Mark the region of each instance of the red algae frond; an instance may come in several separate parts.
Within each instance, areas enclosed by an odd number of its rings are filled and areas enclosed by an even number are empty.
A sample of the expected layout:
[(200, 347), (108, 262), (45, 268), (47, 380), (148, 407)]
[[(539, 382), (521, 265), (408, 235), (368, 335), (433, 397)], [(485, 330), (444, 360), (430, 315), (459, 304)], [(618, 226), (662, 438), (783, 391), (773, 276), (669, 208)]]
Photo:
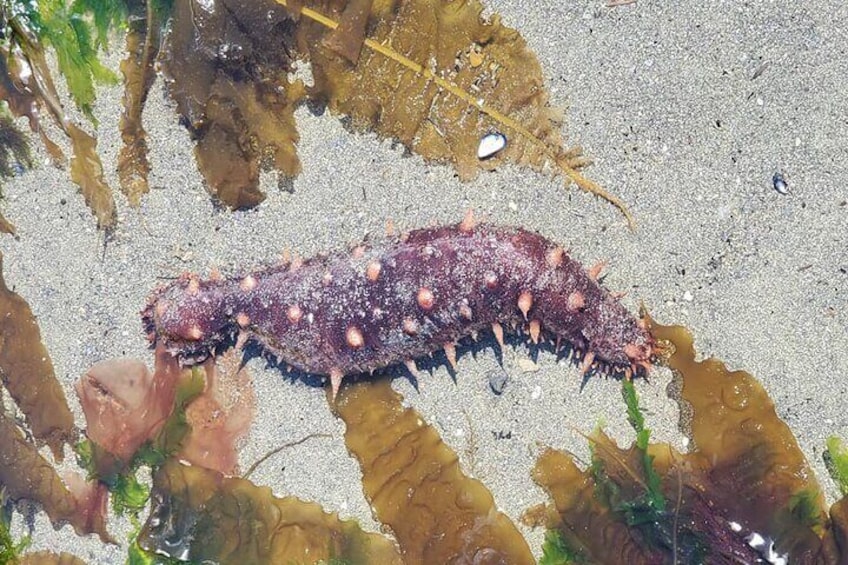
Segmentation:
[(96, 364), (76, 385), (87, 423), (87, 437), (126, 465), (142, 445), (148, 442), (167, 444), (174, 440), (159, 437), (167, 421), (174, 416), (174, 410), (184, 410), (187, 435), (179, 437), (178, 456), (185, 461), (227, 474), (235, 474), (237, 470), (236, 444), (244, 436), (254, 419), (255, 399), (250, 375), (241, 365), (241, 354), (232, 349), (205, 363), (205, 387), (184, 406), (178, 406), (178, 389), (186, 379), (187, 370), (180, 367), (178, 361), (160, 346), (156, 352), (156, 366), (152, 375), (141, 361), (126, 359), (109, 360)]
[(199, 466), (229, 475), (237, 474), (238, 455), (236, 448), (240, 439), (244, 437), (253, 421), (255, 413), (255, 397), (249, 372), (241, 366), (241, 354), (233, 348), (225, 352), (214, 361), (210, 359), (205, 363), (206, 385), (204, 392), (190, 402), (186, 408), (186, 419), (190, 429), (178, 454), (179, 458)]
[(118, 359), (103, 361), (96, 364), (76, 383), (75, 388), (86, 418), (88, 438), (127, 464), (140, 446), (158, 433), (173, 408), (176, 383), (180, 370), (176, 361), (161, 348), (157, 348), (157, 369), (152, 375), (143, 362), (130, 359)]

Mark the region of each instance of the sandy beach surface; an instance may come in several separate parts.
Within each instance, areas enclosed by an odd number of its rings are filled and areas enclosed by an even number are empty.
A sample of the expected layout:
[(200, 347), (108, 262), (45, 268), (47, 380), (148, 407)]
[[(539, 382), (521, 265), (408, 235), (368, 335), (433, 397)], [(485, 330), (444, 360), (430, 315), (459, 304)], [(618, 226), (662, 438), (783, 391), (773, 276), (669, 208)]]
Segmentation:
[[(527, 227), (563, 244), (583, 264), (608, 261), (606, 286), (628, 293), (623, 302), (635, 312), (643, 302), (658, 321), (689, 326), (700, 352), (757, 375), (775, 401), (779, 415), (791, 426), (831, 500), (838, 494), (821, 461), (826, 436), (848, 437), (848, 131), (848, 6), (840, 0), (749, 2), (642, 2), (611, 8), (602, 0), (490, 0), (486, 5), (523, 34), (542, 64), (554, 104), (566, 108), (566, 135), (596, 160), (586, 174), (629, 203), (639, 228), (631, 233), (620, 214), (605, 202), (530, 170), (507, 166), (464, 185), (449, 167), (430, 165), (371, 134), (351, 134), (336, 117), (297, 111), (303, 172), (286, 191), (279, 188), (273, 173), (262, 178), (269, 198), (255, 210), (234, 213), (212, 205), (194, 162), (191, 143), (159, 81), (143, 115), (151, 142), (152, 186), (140, 209), (131, 209), (118, 194), (119, 228), (106, 246), (68, 173), (51, 167), (39, 147), (37, 168), (5, 184), (4, 214), (18, 226), (19, 239), (0, 237), (7, 283), (30, 302), (80, 427), (85, 424), (71, 385), (97, 360), (125, 356), (153, 361), (138, 315), (150, 290), (186, 269), (207, 276), (212, 265), (230, 273), (275, 262), (285, 247), (306, 256), (342, 247), (382, 230), (390, 218), (401, 230), (458, 221), (469, 207), (488, 221)], [(501, 396), (490, 391), (489, 374), (500, 369), (493, 347), (460, 357), (456, 383), (442, 365), (423, 375), (416, 391), (399, 368), (393, 384), (459, 454), (465, 470), (489, 486), (499, 507), (514, 519), (547, 496), (529, 478), (541, 445), (565, 448), (587, 459), (586, 434), (600, 422), (622, 443), (632, 439), (617, 381), (597, 378), (583, 385), (576, 369), (543, 352), (534, 373), (524, 369), (534, 350), (521, 343), (504, 351), (503, 368), (509, 378)], [(343, 446), (343, 424), (329, 413), (323, 390), (289, 378), (255, 358), (251, 363), (259, 403), (256, 421), (240, 457), (243, 469), (272, 448), (318, 431), (333, 434), (284, 451), (258, 468), (251, 478), (282, 495), (293, 494), (377, 529), (361, 489), (359, 468)], [(90, 563), (123, 563), (127, 549), (76, 536), (69, 526), (57, 531), (40, 515), (33, 524), (33, 548), (67, 549)], [(683, 447), (676, 405), (665, 396), (670, 373), (661, 369), (638, 387), (655, 438)], [(111, 186), (118, 187), (114, 166), (119, 148), (120, 86), (98, 93), (99, 146)], [(535, 552), (540, 552), (543, 531), (521, 527)], [(788, 194), (776, 192), (771, 179), (779, 171), (787, 178)], [(120, 537), (128, 524), (116, 519), (112, 527)], [(18, 516), (16, 533), (26, 527)]]

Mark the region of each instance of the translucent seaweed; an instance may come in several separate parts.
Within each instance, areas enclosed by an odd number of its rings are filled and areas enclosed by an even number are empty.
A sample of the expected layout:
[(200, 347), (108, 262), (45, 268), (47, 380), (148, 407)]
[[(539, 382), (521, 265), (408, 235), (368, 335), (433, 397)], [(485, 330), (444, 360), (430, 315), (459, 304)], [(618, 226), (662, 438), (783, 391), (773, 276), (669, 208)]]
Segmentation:
[(179, 458), (208, 469), (216, 470), (227, 475), (238, 474), (238, 459), (237, 446), (249, 429), (255, 415), (255, 397), (250, 374), (242, 364), (242, 351), (232, 348), (217, 357), (217, 361), (209, 360), (204, 364), (205, 374), (205, 389), (185, 407), (186, 422), (190, 429), (178, 453)]
[(25, 499), (38, 502), (54, 524), (70, 523), (79, 534), (98, 533), (104, 541), (112, 541), (105, 528), (106, 491), (92, 484), (86, 484), (80, 477), (69, 474), (62, 479), (53, 467), (26, 438), (23, 431), (11, 420), (0, 412), (0, 483), (7, 497), (14, 501)]
[[(237, 209), (255, 206), (266, 197), (259, 189), (259, 170), (267, 163), (289, 178), (301, 171), (296, 152), (298, 134), (292, 113), (304, 100), (350, 118), (353, 125), (397, 140), (429, 161), (452, 163), (462, 180), (472, 178), (482, 169), (493, 169), (507, 161), (558, 174), (619, 207), (632, 226), (634, 221), (621, 200), (577, 172), (586, 162), (579, 148), (566, 148), (561, 135), (561, 112), (550, 107), (539, 62), (516, 30), (504, 26), (498, 17), (482, 18), (483, 4), (475, 0), (445, 3), (435, 0), (315, 0), (212, 0), (198, 4), (165, 0), (106, 2), (95, 0), (54, 0), (39, 4), (15, 0), (0, 8), (9, 33), (0, 43), (0, 99), (6, 100), (15, 116), (27, 116), (56, 163), (65, 162), (61, 149), (45, 136), (38, 123), (39, 109), (45, 108), (73, 145), (70, 176), (80, 187), (101, 228), (112, 229), (116, 220), (114, 199), (104, 177), (94, 138), (66, 119), (45, 58), (45, 49), (52, 49), (73, 100), (94, 124), (95, 82), (114, 82), (115, 77), (97, 58), (111, 28), (127, 26), (126, 57), (121, 66), (124, 78), (124, 111), (120, 126), (123, 143), (117, 165), (121, 186), (131, 205), (138, 205), (148, 186), (147, 136), (141, 122), (142, 111), (156, 72), (157, 55), (184, 123), (196, 141), (195, 157), (211, 193), (226, 205)], [(311, 63), (315, 84), (309, 88), (292, 76), (296, 59)], [(492, 134), (505, 141), (505, 147), (486, 155), (477, 155), (481, 140)], [(164, 44), (160, 41), (163, 28), (168, 30)]]
[(152, 375), (143, 362), (130, 359), (117, 359), (102, 361), (94, 366), (74, 385), (87, 422), (86, 436), (99, 447), (126, 464), (130, 462), (135, 454), (142, 445), (156, 436), (173, 410), (175, 393), (181, 370), (166, 351), (157, 350), (156, 371)]
[(366, 533), (353, 521), (340, 520), (337, 515), (324, 512), (317, 504), (304, 502), (292, 497), (274, 498), (270, 488), (257, 486), (242, 478), (228, 478), (214, 471), (182, 464), (170, 459), (153, 477), (152, 512), (138, 538), (138, 545), (146, 551), (194, 562), (245, 563), (294, 563), (335, 562), (400, 564), (401, 560), (392, 542), (379, 534)]
[(97, 363), (75, 385), (86, 419), (88, 437), (94, 445), (86, 448), (90, 462), (84, 465), (102, 480), (133, 466), (142, 447), (153, 464), (175, 454), (185, 461), (232, 475), (237, 471), (236, 444), (249, 428), (254, 416), (254, 398), (250, 374), (240, 365), (241, 355), (232, 350), (205, 364), (203, 369), (185, 370), (180, 367), (178, 361), (162, 348), (157, 347), (155, 371), (151, 374), (143, 362), (130, 359), (114, 359)]
[(149, 93), (157, 74), (153, 66), (159, 52), (163, 20), (170, 8), (163, 8), (160, 2), (140, 0), (128, 1), (129, 16), (125, 44), (126, 57), (122, 62), (120, 68), (124, 78), (123, 112), (121, 116), (120, 129), (123, 144), (119, 153), (117, 167), (121, 188), (131, 205), (138, 206), (143, 195), (149, 191), (148, 180), (149, 170), (147, 135), (142, 122), (142, 113)]
[(233, 208), (253, 207), (265, 198), (258, 188), (260, 165), (267, 156), (276, 169), (288, 176), (294, 176), (301, 170), (294, 146), (298, 139), (293, 113), (296, 105), (306, 95), (302, 82), (287, 84), (286, 73), (292, 70), (290, 56), (294, 46), (291, 34), (292, 22), (283, 10), (266, 1), (215, 0), (200, 6), (186, 2), (177, 2), (174, 8), (165, 50), (161, 57), (170, 92), (186, 125), (196, 140), (195, 155), (209, 189), (220, 201)]
[[(664, 361), (677, 375), (679, 399), (689, 417), (686, 423), (693, 443), (690, 453), (681, 453), (666, 444), (648, 444), (633, 386), (625, 383), (628, 414), (637, 432), (637, 441), (628, 449), (620, 448), (600, 430), (589, 436), (593, 452), (592, 466), (582, 471), (569, 454), (548, 449), (542, 454), (533, 473), (535, 478), (551, 495), (555, 512), (548, 524), (559, 533), (564, 548), (587, 561), (640, 563), (753, 562), (764, 558), (769, 551), (795, 562), (839, 563), (845, 550), (845, 500), (834, 505), (828, 518), (820, 488), (788, 427), (778, 418), (764, 388), (745, 371), (729, 371), (718, 359), (696, 360), (691, 335), (684, 328), (654, 325), (651, 330), (666, 353)], [(652, 490), (660, 488), (665, 505), (651, 503)], [(749, 541), (754, 534), (765, 541), (756, 548)]]
[(406, 563), (504, 563), (517, 564), (534, 562), (527, 543), (507, 516), (497, 510), (492, 495), (482, 483), (463, 474), (456, 453), (443, 443), (435, 429), (426, 423), (414, 409), (403, 407), (401, 396), (393, 391), (388, 380), (364, 382), (343, 389), (336, 404), (337, 412), (347, 425), (345, 439), (348, 450), (360, 461), (363, 487), (376, 518), (394, 532)]
[[(50, 357), (42, 342), (38, 323), (26, 301), (7, 287), (2, 274), (3, 258), (0, 254), (0, 379), (26, 418), (29, 428), (36, 439), (47, 444), (57, 459), (62, 461), (64, 444), (75, 440), (77, 432), (62, 388), (56, 377)], [(0, 443), (9, 439), (0, 435)]]
[(803, 558), (818, 545), (817, 533), (821, 532), (826, 520), (826, 511), (822, 491), (791, 430), (776, 414), (773, 403), (760, 383), (746, 371), (731, 371), (719, 360), (712, 358), (696, 362), (692, 336), (686, 329), (679, 326), (653, 326), (652, 331), (658, 340), (668, 340), (674, 348), (666, 362), (682, 379), (681, 399), (691, 407), (692, 415), (689, 425), (695, 453), (701, 460), (700, 465), (709, 470), (709, 477), (714, 486), (711, 493), (713, 503), (727, 510), (729, 517), (754, 531), (765, 533), (778, 540), (780, 549), (797, 559)]
[(15, 565), (86, 565), (85, 561), (69, 553), (64, 552), (56, 553), (49, 551), (40, 551), (23, 555)]
[[(506, 161), (556, 171), (586, 190), (605, 198), (619, 208), (632, 224), (632, 218), (621, 201), (575, 171), (585, 163), (578, 148), (566, 149), (560, 134), (561, 113), (550, 107), (540, 65), (518, 32), (502, 24), (499, 17), (482, 18), (483, 4), (476, 0), (446, 3), (436, 0), (395, 0), (383, 2), (320, 0), (298, 4), (295, 11), (300, 17), (297, 35), (300, 50), (310, 62), (315, 82), (309, 96), (326, 101), (333, 112), (351, 117), (356, 128), (376, 130), (382, 136), (394, 138), (425, 159), (453, 164), (462, 179), (471, 179), (482, 169), (491, 170)], [(507, 147), (490, 158), (479, 158), (477, 150), (482, 137), (497, 131), (508, 137)], [(287, 5), (288, 0), (277, 0), (278, 4)]]

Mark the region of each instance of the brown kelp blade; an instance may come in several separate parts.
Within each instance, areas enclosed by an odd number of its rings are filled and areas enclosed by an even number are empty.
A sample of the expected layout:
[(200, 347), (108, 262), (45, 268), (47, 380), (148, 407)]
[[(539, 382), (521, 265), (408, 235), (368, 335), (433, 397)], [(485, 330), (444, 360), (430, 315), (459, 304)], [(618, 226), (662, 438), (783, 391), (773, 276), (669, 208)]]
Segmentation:
[(156, 78), (154, 63), (159, 51), (161, 23), (158, 11), (153, 9), (153, 0), (144, 2), (131, 2), (128, 7), (130, 11), (126, 39), (126, 57), (120, 66), (124, 79), (123, 112), (121, 116), (120, 129), (123, 144), (119, 153), (117, 167), (121, 188), (131, 205), (138, 206), (142, 196), (149, 191), (148, 180), (149, 169), (147, 135), (142, 124), (142, 113), (150, 90)]
[(17, 565), (86, 565), (85, 561), (71, 554), (64, 552), (60, 553), (56, 553), (49, 551), (39, 551), (26, 554), (20, 557)]
[(35, 86), (24, 88), (22, 84), (22, 71), (28, 63), (20, 50), (9, 50), (0, 45), (0, 99), (8, 104), (9, 110), (15, 117), (27, 117), (31, 131), (38, 133), (45, 148), (56, 166), (62, 166), (67, 162), (60, 147), (47, 137), (42, 128), (39, 117), (39, 108), (42, 103), (42, 91)]
[[(483, 5), (479, 1), (397, 0), (391, 2), (323, 0), (309, 2), (214, 0), (198, 11), (189, 3), (176, 5), (162, 60), (179, 112), (196, 141), (195, 156), (212, 193), (230, 207), (253, 207), (265, 197), (258, 189), (258, 173), (263, 161), (271, 160), (278, 171), (290, 177), (300, 172), (295, 145), (299, 141), (292, 111), (307, 95), (300, 80), (289, 77), (299, 60), (310, 65), (315, 84), (307, 90), (310, 101), (327, 106), (334, 114), (347, 116), (354, 127), (397, 140), (429, 161), (451, 163), (464, 181), (508, 162), (557, 173), (620, 208), (632, 226), (633, 220), (623, 202), (577, 172), (586, 162), (578, 148), (566, 148), (561, 135), (561, 113), (550, 107), (540, 64), (518, 32), (503, 25), (498, 17), (482, 18)], [(481, 156), (478, 152), (482, 139), (495, 133), (507, 139), (505, 147)]]
[(29, 442), (17, 425), (0, 411), (0, 485), (10, 499), (15, 500), (25, 499), (39, 503), (54, 524), (70, 523), (79, 534), (97, 533), (105, 541), (111, 541), (105, 526), (105, 490), (95, 486), (83, 484), (81, 479), (73, 480), (74, 493), (69, 489), (50, 463), (39, 454), (37, 448)]
[(326, 47), (356, 65), (363, 47), (367, 31), (368, 17), (370, 16), (373, 0), (350, 0), (345, 7), (339, 21), (339, 25), (324, 38), (323, 42)]
[[(311, 64), (315, 83), (310, 96), (327, 102), (332, 112), (348, 116), (359, 129), (372, 129), (382, 136), (394, 138), (427, 160), (452, 163), (463, 180), (475, 177), (480, 169), (491, 170), (506, 162), (556, 171), (582, 188), (611, 202), (623, 212), (632, 226), (633, 220), (622, 201), (576, 172), (585, 162), (578, 148), (567, 149), (560, 134), (561, 114), (550, 107), (539, 62), (517, 30), (504, 26), (496, 15), (487, 20), (481, 17), (484, 5), (475, 0), (447, 3), (436, 0), (409, 0), (390, 2), (338, 1), (326, 0), (311, 2), (300, 10), (301, 19), (297, 30), (298, 46)], [(509, 139), (505, 149), (491, 156), (478, 157), (478, 148), (483, 137), (496, 131)], [(370, 6), (366, 38), (359, 40), (358, 11)], [(346, 42), (341, 36), (346, 33), (352, 35)], [(279, 4), (288, 5), (287, 0), (276, 0)]]
[(0, 253), (0, 379), (25, 416), (33, 436), (48, 445), (57, 459), (61, 460), (63, 456), (63, 444), (75, 440), (76, 430), (62, 387), (56, 378), (50, 357), (42, 342), (37, 322), (27, 302), (7, 287), (2, 275), (3, 257)]
[(680, 375), (682, 383), (681, 399), (691, 407), (690, 431), (696, 454), (710, 462), (709, 476), (714, 486), (710, 494), (713, 503), (726, 509), (727, 515), (747, 528), (778, 540), (778, 547), (798, 560), (818, 551), (817, 537), (826, 521), (826, 509), (821, 488), (789, 427), (777, 416), (773, 403), (760, 383), (746, 371), (731, 371), (719, 360), (712, 358), (696, 362), (692, 335), (681, 326), (663, 326), (652, 323), (652, 334), (658, 339), (672, 343), (673, 351), (666, 361), (669, 367)]
[(170, 459), (154, 474), (151, 513), (138, 538), (139, 546), (148, 551), (190, 562), (241, 563), (304, 563), (327, 562), (400, 564), (401, 560), (392, 542), (382, 535), (364, 532), (356, 523), (325, 512), (317, 504), (304, 502), (292, 497), (276, 498), (269, 487), (259, 487), (244, 479), (225, 477), (218, 472), (188, 465)]
[(13, 235), (17, 232), (16, 231), (15, 226), (10, 222), (0, 213), (0, 232)]
[(393, 531), (402, 551), (405, 563), (504, 563), (517, 564), (534, 562), (527, 543), (507, 516), (497, 510), (492, 495), (482, 483), (463, 475), (456, 454), (443, 442), (434, 428), (424, 423), (422, 418), (413, 408), (404, 408), (401, 396), (393, 391), (387, 379), (375, 382), (363, 382), (342, 389), (335, 407), (347, 426), (345, 438), (348, 449), (359, 461), (363, 475), (363, 488), (377, 519)]
[(266, 198), (259, 188), (259, 172), (263, 161), (269, 160), (277, 170), (291, 178), (301, 171), (295, 145), (299, 138), (295, 125), (293, 111), (306, 93), (300, 81), (289, 83), (286, 76), (292, 68), (290, 54), (293, 49), (292, 22), (285, 11), (267, 1), (214, 0), (205, 8), (198, 9), (190, 2), (175, 3), (165, 49), (162, 54), (162, 67), (168, 79), (169, 92), (177, 103), (178, 109), (196, 142), (195, 157), (210, 192), (230, 208), (253, 207)]
[[(557, 517), (549, 526), (556, 529), (566, 549), (576, 556), (599, 562), (653, 563), (658, 562), (757, 562), (765, 557), (772, 542), (772, 550), (794, 562), (839, 563), (840, 539), (845, 529), (838, 512), (831, 511), (833, 521), (828, 524), (820, 488), (788, 427), (777, 417), (773, 405), (760, 384), (748, 372), (730, 371), (715, 358), (696, 363), (691, 334), (683, 328), (650, 324), (665, 361), (677, 374), (683, 411), (687, 415), (693, 450), (683, 455), (667, 444), (648, 444), (649, 431), (639, 433), (637, 442), (623, 450), (601, 431), (591, 433), (592, 465), (581, 472), (571, 455), (550, 450), (541, 455), (533, 476), (552, 496)], [(628, 401), (628, 415), (643, 420), (635, 400)], [(753, 548), (749, 541), (754, 534), (764, 540), (764, 547)]]
[(830, 511), (830, 522), (828, 530), (825, 533), (822, 543), (822, 552), (820, 560), (825, 563), (838, 563), (841, 565), (848, 563), (848, 497), (844, 497), (831, 506)]
[(73, 156), (70, 162), (70, 171), (71, 179), (79, 186), (87, 205), (93, 212), (97, 220), (98, 227), (102, 229), (112, 228), (116, 222), (116, 213), (115, 204), (110, 188), (105, 180), (102, 164), (96, 149), (98, 140), (70, 122), (67, 126), (67, 132), (73, 148)]
[[(548, 449), (541, 455), (534, 470), (534, 479), (552, 496), (555, 519), (549, 521), (548, 526), (556, 531), (572, 555), (591, 562), (647, 564), (660, 563), (755, 563), (763, 556), (748, 544), (747, 537), (751, 532), (740, 533), (734, 530), (723, 508), (715, 507), (710, 498), (712, 488), (707, 471), (700, 467), (700, 458), (689, 459), (673, 450), (668, 444), (651, 444), (646, 451), (660, 480), (658, 493), (652, 492), (651, 479), (644, 466), (645, 454), (635, 443), (626, 449), (618, 447), (612, 439), (598, 429), (589, 437), (593, 453), (591, 466), (582, 472), (576, 465), (571, 454)], [(658, 506), (653, 498), (659, 494), (663, 503)]]

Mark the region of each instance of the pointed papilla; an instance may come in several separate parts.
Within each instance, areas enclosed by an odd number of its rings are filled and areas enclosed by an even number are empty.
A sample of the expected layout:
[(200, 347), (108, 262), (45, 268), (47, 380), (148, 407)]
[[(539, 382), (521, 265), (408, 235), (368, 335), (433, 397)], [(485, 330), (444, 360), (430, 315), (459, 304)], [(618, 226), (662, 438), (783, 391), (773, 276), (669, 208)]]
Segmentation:
[(249, 338), (249, 333), (245, 331), (239, 331), (236, 341), (235, 347), (237, 351), (242, 351)]
[(597, 281), (601, 273), (606, 265), (606, 261), (600, 261), (588, 269), (587, 273), (590, 279)]
[(567, 309), (571, 312), (577, 312), (585, 307), (585, 298), (582, 292), (578, 291), (574, 291), (569, 294), (567, 301)]
[(538, 319), (530, 320), (529, 327), (529, 331), (531, 339), (534, 344), (538, 344), (541, 332), (541, 323)]
[(338, 369), (333, 368), (330, 372), (331, 392), (331, 396), (333, 403), (335, 401), (343, 379), (343, 373)]
[(459, 224), (459, 230), (462, 232), (469, 232), (473, 230), (478, 224), (474, 217), (473, 209), (468, 209), (465, 214), (464, 218)]
[(586, 375), (589, 371), (594, 361), (595, 355), (593, 351), (588, 351), (581, 362), (580, 367), (580, 371), (582, 375)]
[(517, 303), (519, 309), (524, 316), (525, 320), (529, 319), (528, 318), (528, 314), (533, 304), (533, 297), (531, 293), (526, 290), (519, 295)]
[(556, 268), (560, 266), (563, 262), (565, 251), (562, 247), (558, 246), (548, 252), (546, 259), (548, 265), (552, 268)]
[(199, 279), (195, 276), (191, 276), (188, 283), (186, 291), (191, 296), (195, 295), (199, 292), (200, 288), (200, 283)]
[(410, 359), (405, 360), (405, 364), (409, 372), (415, 379), (419, 379), (419, 374), (417, 366), (414, 360)]
[(453, 343), (445, 343), (444, 346), (445, 353), (448, 361), (454, 371), (457, 369), (457, 364), (456, 349)]
[(504, 337), (503, 328), (501, 324), (497, 322), (493, 322), (491, 326), (495, 337), (502, 350), (504, 347)]

